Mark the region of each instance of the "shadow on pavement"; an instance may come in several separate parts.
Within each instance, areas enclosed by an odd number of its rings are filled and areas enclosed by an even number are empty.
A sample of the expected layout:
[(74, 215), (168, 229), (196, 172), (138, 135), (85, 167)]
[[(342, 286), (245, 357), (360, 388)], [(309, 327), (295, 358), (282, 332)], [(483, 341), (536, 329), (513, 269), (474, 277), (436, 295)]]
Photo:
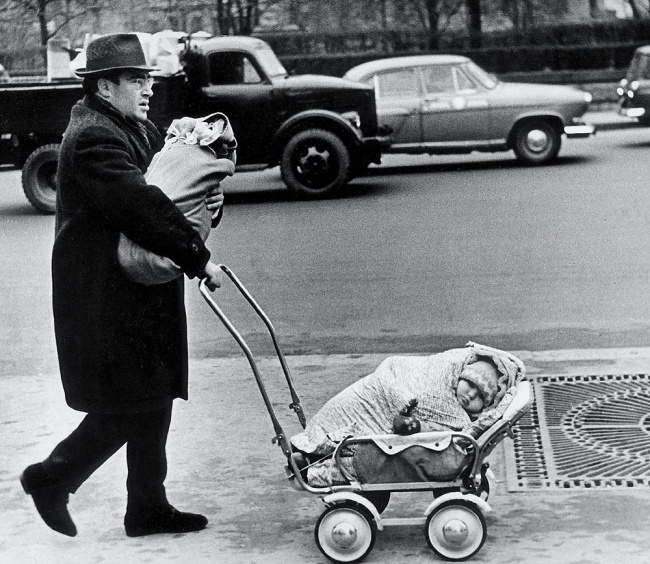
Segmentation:
[(242, 192), (229, 192), (226, 188), (225, 193), (225, 205), (229, 206), (233, 205), (260, 204), (264, 203), (268, 204), (290, 202), (297, 204), (303, 204), (314, 202), (335, 201), (366, 197), (372, 194), (377, 195), (390, 189), (389, 185), (378, 183), (359, 183), (355, 178), (350, 184), (345, 187), (342, 193), (330, 198), (318, 198), (313, 200), (296, 198), (286, 189), (278, 190), (274, 189), (270, 190), (257, 190)]
[(366, 171), (363, 177), (376, 177), (407, 174), (437, 173), (446, 172), (470, 171), (475, 170), (484, 171), (506, 169), (522, 169), (527, 168), (531, 169), (564, 166), (579, 164), (588, 162), (594, 159), (587, 157), (570, 156), (572, 157), (559, 157), (555, 162), (544, 165), (534, 166), (527, 165), (511, 159), (495, 160), (475, 162), (434, 163), (428, 164), (413, 164), (394, 166), (384, 166), (376, 168), (371, 168)]

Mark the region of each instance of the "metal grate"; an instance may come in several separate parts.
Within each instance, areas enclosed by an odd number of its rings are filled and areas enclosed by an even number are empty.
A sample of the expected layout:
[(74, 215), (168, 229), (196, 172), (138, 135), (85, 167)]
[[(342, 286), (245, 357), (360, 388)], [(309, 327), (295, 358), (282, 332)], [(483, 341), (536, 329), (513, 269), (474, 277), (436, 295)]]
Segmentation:
[(628, 375), (566, 376), (536, 376), (534, 382), (535, 400), (529, 412), (517, 423), (511, 448), (506, 449), (507, 484), (509, 491), (577, 488), (581, 489), (635, 487), (650, 488), (650, 376), (646, 374)]

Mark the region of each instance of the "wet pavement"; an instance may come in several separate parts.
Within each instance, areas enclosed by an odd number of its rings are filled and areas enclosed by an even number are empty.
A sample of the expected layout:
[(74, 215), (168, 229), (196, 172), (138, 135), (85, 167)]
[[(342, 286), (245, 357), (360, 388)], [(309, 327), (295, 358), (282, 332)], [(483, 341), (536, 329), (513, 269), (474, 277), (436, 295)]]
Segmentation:
[[(17, 477), (25, 466), (46, 456), (54, 445), (71, 431), (82, 416), (66, 408), (54, 365), (30, 379), (8, 374), (0, 416), (5, 454), (0, 461), (0, 489), (4, 503), (0, 519), (0, 562), (21, 564), (159, 563), (191, 562), (229, 564), (309, 564), (327, 561), (315, 546), (313, 530), (324, 504), (316, 495), (294, 491), (284, 479), (284, 458), (279, 448), (271, 443), (273, 429), (247, 360), (243, 357), (192, 360), (190, 401), (176, 403), (169, 443), (168, 498), (177, 508), (205, 513), (211, 521), (207, 529), (198, 533), (127, 538), (121, 525), (126, 501), (125, 487), (126, 471), (124, 451), (118, 452), (71, 497), (70, 510), (80, 533), (72, 539), (50, 531), (40, 520), (29, 498), (21, 490)], [(489, 458), (498, 483), (489, 500), (493, 511), (486, 515), (489, 537), (472, 562), (519, 563), (610, 564), (613, 560), (631, 564), (648, 563), (646, 535), (650, 527), (650, 487), (601, 490), (507, 491), (503, 442)], [(542, 351), (514, 351), (526, 364), (530, 379), (543, 375), (644, 374), (650, 366), (650, 348)], [(370, 371), (387, 355), (315, 355), (286, 357), (307, 416), (314, 413), (330, 396)], [(435, 562), (439, 560), (428, 547), (421, 526), (389, 527), (378, 533), (374, 549), (364, 561), (371, 563)], [(257, 360), (284, 429), (289, 436), (300, 428), (294, 414), (287, 408), (290, 399), (276, 358), (261, 358)], [(396, 494), (385, 515), (419, 517), (430, 502), (430, 494)]]

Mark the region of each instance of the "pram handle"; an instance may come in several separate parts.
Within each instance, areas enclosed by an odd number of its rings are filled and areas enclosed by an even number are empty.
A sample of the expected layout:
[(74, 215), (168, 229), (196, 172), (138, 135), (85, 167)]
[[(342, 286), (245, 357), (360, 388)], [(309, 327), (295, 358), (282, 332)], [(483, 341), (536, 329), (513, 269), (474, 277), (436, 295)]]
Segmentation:
[[(199, 290), (205, 300), (234, 338), (248, 359), (265, 404), (272, 421), (276, 435), (273, 443), (277, 441), (287, 457), (291, 455), (291, 447), (275, 414), (273, 406), (269, 398), (258, 367), (249, 347), (243, 338), (215, 301), (207, 287), (205, 279), (199, 281)], [(234, 273), (226, 265), (220, 264), (218, 266), (231, 280), (265, 324), (273, 341), (274, 347), (287, 382), (291, 396), (292, 402), (289, 407), (295, 412), (303, 428), (306, 428), (306, 421), (299, 398), (294, 386), (286, 360), (279, 344), (275, 330), (269, 318)]]

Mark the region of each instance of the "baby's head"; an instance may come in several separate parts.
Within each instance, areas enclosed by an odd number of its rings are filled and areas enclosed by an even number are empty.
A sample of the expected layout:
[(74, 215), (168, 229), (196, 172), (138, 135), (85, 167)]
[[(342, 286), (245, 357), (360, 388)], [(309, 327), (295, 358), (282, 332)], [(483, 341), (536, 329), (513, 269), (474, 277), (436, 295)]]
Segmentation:
[(475, 415), (481, 412), (485, 408), (490, 406), (493, 402), (498, 391), (498, 381), (500, 373), (493, 361), (487, 357), (478, 357), (476, 361), (466, 365), (461, 373), (456, 391), (456, 397), (463, 408), (469, 415)]

